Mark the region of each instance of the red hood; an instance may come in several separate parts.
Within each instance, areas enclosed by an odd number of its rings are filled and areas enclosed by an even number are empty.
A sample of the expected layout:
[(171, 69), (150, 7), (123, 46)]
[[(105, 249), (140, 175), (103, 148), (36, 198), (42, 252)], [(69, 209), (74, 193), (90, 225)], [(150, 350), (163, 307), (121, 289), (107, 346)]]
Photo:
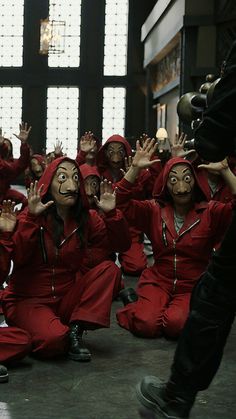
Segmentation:
[(97, 176), (99, 179), (100, 181), (100, 175), (96, 166), (92, 166), (85, 163), (86, 164), (81, 165), (80, 167), (80, 171), (83, 179), (85, 179), (89, 176)]
[(108, 138), (108, 139), (100, 149), (97, 156), (97, 165), (101, 171), (101, 169), (103, 169), (107, 168), (108, 164), (107, 159), (105, 152), (106, 149), (109, 143), (116, 142), (123, 144), (125, 149), (126, 155), (126, 157), (131, 156), (132, 156), (132, 149), (130, 145), (127, 140), (123, 137), (117, 134), (115, 134)]
[(41, 165), (44, 170), (46, 165), (45, 158), (43, 155), (39, 154), (33, 154), (30, 158), (30, 160), (35, 159), (37, 160), (40, 165)]
[(41, 196), (42, 198), (46, 196), (46, 195), (49, 190), (53, 177), (60, 163), (64, 161), (68, 161), (72, 163), (77, 167), (79, 176), (80, 188), (80, 196), (82, 200), (83, 204), (83, 207), (88, 208), (90, 208), (89, 207), (84, 187), (83, 179), (78, 165), (75, 160), (72, 159), (64, 156), (56, 159), (51, 162), (46, 168), (38, 183), (39, 188), (42, 184), (43, 186), (41, 192)]
[(177, 164), (185, 164), (189, 166), (194, 176), (195, 180), (195, 184), (194, 188), (195, 194), (195, 200), (198, 202), (202, 201), (206, 201), (207, 199), (201, 186), (199, 182), (198, 178), (192, 165), (189, 161), (179, 157), (175, 157), (168, 160), (165, 165), (163, 169), (157, 178), (154, 184), (153, 193), (153, 197), (159, 201), (165, 202), (170, 201), (170, 196), (167, 187), (167, 182), (169, 173), (173, 166)]
[(7, 146), (4, 142), (1, 146), (0, 149), (0, 156), (2, 159), (6, 159), (10, 161), (13, 160), (13, 148), (12, 144), (10, 140), (6, 138), (4, 138), (5, 141), (6, 139), (9, 143), (11, 147), (11, 150), (9, 151)]

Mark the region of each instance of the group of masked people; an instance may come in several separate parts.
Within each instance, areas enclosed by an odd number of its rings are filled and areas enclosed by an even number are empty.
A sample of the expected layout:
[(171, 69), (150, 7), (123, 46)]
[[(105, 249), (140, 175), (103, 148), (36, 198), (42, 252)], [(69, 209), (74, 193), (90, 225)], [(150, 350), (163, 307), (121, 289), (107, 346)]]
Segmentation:
[[(137, 141), (135, 154), (125, 138), (119, 135), (113, 135), (102, 145), (92, 132), (87, 132), (80, 140), (79, 150), (75, 159), (65, 156), (54, 156), (45, 166), (36, 180), (29, 182), (27, 190), (27, 201), (20, 212), (16, 213), (12, 197), (3, 199), (0, 218), (1, 272), (1, 282), (5, 281), (12, 263), (13, 267), (2, 294), (2, 310), (8, 326), (0, 329), (0, 361), (3, 365), (31, 353), (35, 356), (46, 358), (67, 354), (70, 359), (77, 361), (90, 361), (91, 354), (83, 339), (83, 332), (109, 326), (112, 301), (119, 295), (124, 305), (117, 313), (118, 324), (137, 336), (148, 337), (166, 336), (176, 338), (180, 335), (188, 315), (191, 293), (208, 264), (212, 255), (220, 244), (224, 233), (231, 220), (236, 192), (236, 178), (227, 159), (217, 163), (190, 162), (184, 148), (183, 136), (173, 144), (173, 153), (167, 161), (161, 161), (156, 140), (144, 136)], [(122, 272), (139, 276), (136, 290), (125, 289)], [(152, 244), (154, 264), (148, 267), (143, 241), (144, 233)], [(22, 124), (19, 136), (25, 148), (30, 129)], [(2, 382), (7, 380), (7, 369), (2, 367), (2, 376)], [(213, 198), (218, 192), (218, 200)]]

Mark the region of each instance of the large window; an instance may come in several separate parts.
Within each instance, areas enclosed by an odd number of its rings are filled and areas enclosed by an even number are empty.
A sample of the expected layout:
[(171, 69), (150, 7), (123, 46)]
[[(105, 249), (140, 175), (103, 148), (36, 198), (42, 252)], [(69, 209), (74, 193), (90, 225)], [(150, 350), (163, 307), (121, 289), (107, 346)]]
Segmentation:
[(0, 23), (0, 67), (22, 67), (23, 47), (23, 24), (24, 4), (24, 0), (19, 0), (15, 1), (11, 0), (1, 0), (0, 3), (1, 12)]
[(124, 135), (125, 125), (125, 104), (126, 88), (114, 88), (108, 87), (103, 89), (103, 121), (102, 134), (103, 142), (107, 141), (107, 138), (114, 134)]
[(22, 114), (22, 89), (19, 87), (0, 87), (0, 126), (2, 129), (3, 136), (11, 140), (13, 147), (13, 154), (15, 158), (18, 158), (20, 154), (20, 147), (21, 143), (20, 140), (15, 137), (14, 134), (19, 134), (19, 125), (22, 121), (21, 122)]
[(105, 17), (105, 34), (104, 57), (104, 75), (116, 75), (121, 76), (126, 75), (127, 71), (127, 48), (128, 26), (128, 0), (106, 0)]
[(49, 87), (47, 97), (47, 138), (46, 151), (47, 153), (54, 150), (55, 145), (59, 140), (63, 145), (63, 152), (67, 154), (68, 157), (75, 158), (77, 153), (78, 133), (79, 98), (79, 89), (74, 87)]
[[(128, 18), (129, 0), (106, 0), (105, 11), (105, 30), (104, 53), (104, 76), (125, 76), (127, 73), (127, 58), (128, 36)], [(103, 90), (103, 116), (102, 131), (103, 143), (111, 135), (116, 133), (117, 134), (124, 135), (125, 127), (125, 110), (126, 88), (111, 87), (105, 87)]]
[(59, 0), (50, 0), (50, 13), (49, 18), (58, 21), (66, 21), (65, 32), (65, 44), (64, 53), (58, 55), (50, 54), (48, 61), (49, 67), (78, 67), (80, 64), (80, 37), (81, 15), (81, 0), (71, 0), (67, 1)]

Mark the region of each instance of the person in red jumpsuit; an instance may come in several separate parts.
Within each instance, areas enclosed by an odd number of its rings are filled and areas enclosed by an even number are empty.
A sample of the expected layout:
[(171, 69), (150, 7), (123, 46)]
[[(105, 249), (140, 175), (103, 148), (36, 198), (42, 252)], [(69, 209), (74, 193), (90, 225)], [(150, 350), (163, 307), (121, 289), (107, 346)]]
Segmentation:
[(79, 166), (83, 164), (87, 164), (91, 166), (96, 166), (97, 154), (102, 144), (100, 140), (90, 131), (89, 132), (85, 132), (85, 134), (80, 138), (79, 145), (78, 154), (77, 152), (76, 160)]
[(46, 157), (40, 154), (33, 154), (30, 158), (29, 167), (26, 169), (25, 174), (25, 184), (26, 188), (30, 188), (30, 183), (34, 182), (35, 180), (39, 180), (43, 173), (45, 169), (46, 165)]
[[(2, 327), (1, 325), (0, 330), (0, 383), (7, 382), (9, 377), (7, 369), (5, 365), (13, 361), (20, 360), (30, 352), (31, 346), (31, 342), (30, 335), (25, 331), (17, 327)], [(16, 222), (16, 214), (14, 211), (14, 207), (15, 203), (10, 201), (3, 201), (0, 216), (0, 284), (2, 285), (9, 271), (12, 251), (13, 249), (12, 234), (15, 228)]]
[(14, 266), (9, 283), (3, 294), (3, 311), (9, 325), (23, 328), (32, 336), (32, 353), (42, 357), (54, 357), (55, 355), (68, 354), (69, 358), (78, 361), (90, 361), (91, 352), (86, 348), (82, 338), (84, 330), (109, 327), (111, 306), (114, 293), (119, 284), (119, 279), (113, 269), (113, 262), (106, 260), (83, 274), (88, 245), (106, 247), (113, 251), (125, 251), (130, 245), (130, 238), (127, 223), (121, 211), (116, 208), (116, 195), (109, 183), (104, 181), (101, 186), (100, 200), (96, 202), (103, 213), (103, 217), (89, 211), (82, 178), (76, 162), (66, 157), (60, 157), (47, 166), (39, 182), (32, 183), (28, 191), (28, 207), (19, 215), (17, 228), (12, 238), (14, 246), (13, 258)]
[[(131, 159), (132, 153), (131, 146), (125, 138), (119, 135), (112, 135), (99, 150), (97, 158), (97, 165), (100, 175), (103, 179), (105, 178), (112, 182), (115, 188), (116, 183), (121, 180), (125, 173), (127, 160)], [(136, 226), (130, 226), (130, 231), (132, 239), (132, 244), (129, 250), (120, 254), (119, 255), (119, 259), (123, 272), (129, 275), (140, 275), (147, 266), (147, 258), (144, 251), (143, 235)], [(142, 183), (143, 179), (150, 176), (143, 172), (142, 176), (142, 182), (139, 178), (139, 184), (134, 192), (137, 199), (144, 196), (143, 195), (145, 189)]]
[[(91, 166), (86, 163), (80, 166), (80, 170), (84, 183), (85, 190), (89, 204), (90, 208), (97, 212), (101, 213), (98, 208), (96, 204), (96, 197), (99, 198), (100, 196), (100, 187), (101, 179), (98, 171), (96, 166)], [(116, 258), (116, 254), (111, 252), (110, 248), (102, 247), (98, 244), (97, 248), (89, 247), (87, 253), (87, 259), (84, 263), (86, 269), (90, 269), (105, 260), (109, 260), (113, 261), (113, 268), (117, 275), (120, 279), (120, 285), (117, 291), (119, 293), (124, 286), (121, 269), (115, 264)], [(118, 295), (117, 293), (114, 296), (115, 299)]]
[(27, 198), (23, 194), (16, 190), (11, 188), (11, 185), (22, 172), (27, 168), (29, 164), (30, 154), (30, 149), (27, 143), (28, 138), (31, 130), (27, 123), (22, 122), (19, 127), (20, 127), (20, 131), (18, 135), (14, 134), (21, 142), (20, 153), (19, 159), (13, 159), (12, 153), (11, 144), (8, 139), (4, 139), (2, 135), (2, 131), (0, 131), (0, 174), (1, 178), (0, 183), (0, 203), (4, 200), (13, 200), (16, 204), (21, 203), (24, 207), (27, 203)]
[[(146, 269), (140, 277), (137, 288), (138, 300), (128, 304), (117, 312), (117, 318), (119, 325), (139, 336), (148, 337), (157, 337), (163, 335), (173, 338), (178, 337), (183, 327), (189, 312), (189, 304), (192, 290), (202, 273), (206, 268), (215, 245), (222, 237), (231, 217), (232, 211), (232, 203), (226, 204), (214, 201), (206, 202), (195, 174), (191, 163), (181, 158), (172, 158), (167, 162), (154, 187), (155, 201), (143, 201), (129, 200), (136, 179), (141, 169), (148, 167), (153, 162), (149, 160), (155, 148), (153, 140), (147, 140), (142, 148), (138, 142), (137, 151), (131, 167), (117, 187), (117, 202), (123, 210), (128, 221), (134, 223), (138, 228), (146, 233), (152, 244), (154, 255), (154, 265)], [(227, 184), (231, 185), (227, 173), (223, 168), (221, 172)], [(230, 170), (231, 175), (235, 178)]]

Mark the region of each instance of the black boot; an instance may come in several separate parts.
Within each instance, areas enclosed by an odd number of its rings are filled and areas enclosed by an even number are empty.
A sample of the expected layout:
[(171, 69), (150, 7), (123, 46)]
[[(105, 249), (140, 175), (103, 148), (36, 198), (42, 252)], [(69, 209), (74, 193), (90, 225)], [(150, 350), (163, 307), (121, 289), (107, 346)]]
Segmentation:
[(138, 296), (136, 292), (133, 288), (125, 288), (119, 292), (119, 297), (125, 306), (130, 303), (132, 303), (138, 300)]
[(91, 354), (87, 348), (85, 346), (82, 338), (83, 332), (83, 331), (78, 323), (72, 323), (70, 327), (70, 331), (69, 335), (70, 345), (68, 354), (69, 358), (75, 361), (79, 361), (83, 362), (90, 361), (91, 359)]
[(178, 419), (189, 418), (189, 414), (194, 402), (196, 396), (196, 392), (190, 392), (190, 390), (188, 394), (182, 394), (176, 389), (174, 384), (170, 382), (164, 384), (158, 377), (152, 376), (147, 376), (139, 383), (136, 389), (137, 393), (138, 400), (142, 403), (142, 405), (160, 415), (162, 415), (157, 417), (173, 419)]
[(8, 382), (9, 376), (8, 377), (8, 372), (6, 367), (0, 364), (0, 383), (3, 383)]

